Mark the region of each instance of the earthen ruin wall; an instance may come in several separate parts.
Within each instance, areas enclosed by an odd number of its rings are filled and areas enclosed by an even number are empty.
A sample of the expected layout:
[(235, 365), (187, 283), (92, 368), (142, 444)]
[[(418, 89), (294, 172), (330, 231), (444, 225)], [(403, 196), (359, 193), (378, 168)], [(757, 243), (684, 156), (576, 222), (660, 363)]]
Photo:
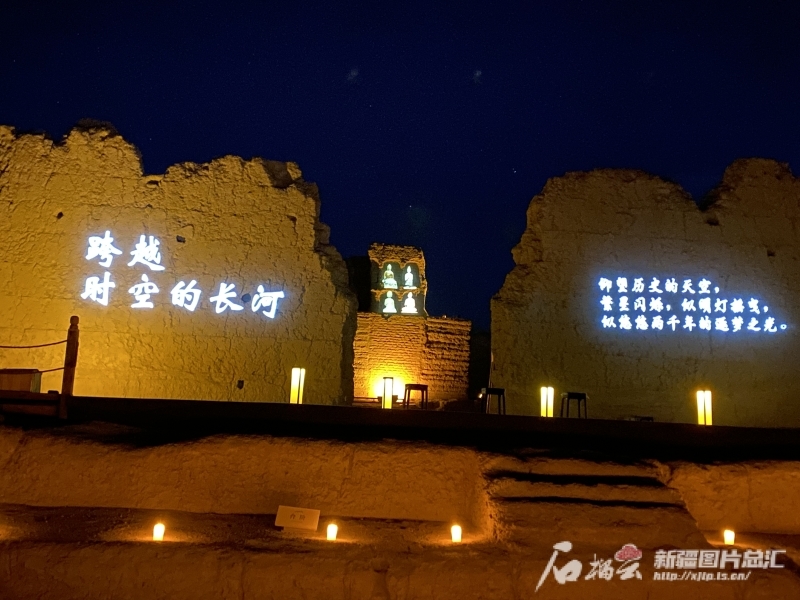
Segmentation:
[[(492, 302), (493, 384), (506, 389), (509, 412), (533, 415), (539, 413), (539, 388), (548, 385), (556, 389), (556, 413), (561, 391), (581, 391), (589, 393), (589, 416), (600, 418), (647, 416), (666, 421), (696, 422), (695, 390), (711, 389), (715, 424), (758, 426), (798, 426), (800, 422), (800, 380), (797, 369), (800, 344), (796, 326), (800, 319), (800, 183), (785, 164), (763, 159), (739, 160), (727, 169), (706, 210), (700, 210), (687, 193), (677, 185), (642, 172), (623, 170), (598, 170), (552, 178), (528, 206), (526, 231), (513, 251), (516, 265)], [(633, 277), (670, 276), (711, 279), (732, 295), (760, 297), (788, 329), (769, 334), (744, 331), (737, 333), (603, 330), (601, 324), (599, 277), (623, 275)]]
[[(305, 400), (317, 403), (341, 403), (352, 396), (352, 342), (355, 330), (355, 299), (347, 287), (347, 270), (340, 256), (328, 242), (328, 228), (319, 221), (320, 204), (316, 186), (305, 182), (296, 164), (226, 156), (206, 164), (185, 163), (170, 167), (164, 175), (144, 175), (137, 149), (107, 128), (75, 129), (59, 144), (39, 135), (18, 135), (10, 127), (0, 127), (0, 340), (3, 345), (29, 345), (64, 339), (71, 315), (79, 315), (81, 335), (75, 394), (84, 395), (268, 401), (288, 401), (290, 368), (307, 367)], [(116, 284), (107, 307), (81, 298), (87, 277), (104, 274), (96, 259), (86, 260), (88, 236), (101, 236), (109, 229), (123, 255), (115, 257), (109, 269)], [(48, 368), (63, 365), (63, 346), (32, 351), (0, 351), (0, 368)], [(155, 235), (161, 242), (163, 272), (127, 266), (134, 244), (142, 234)], [(254, 293), (258, 284), (285, 292), (273, 320), (254, 312), (242, 296)], [(195, 279), (203, 294), (194, 313), (170, 303), (170, 291), (177, 281)], [(158, 287), (153, 310), (133, 309), (130, 289), (146, 273)], [(223, 282), (235, 284), (240, 311), (217, 314), (209, 300)], [(44, 375), (42, 389), (60, 389), (60, 372)]]

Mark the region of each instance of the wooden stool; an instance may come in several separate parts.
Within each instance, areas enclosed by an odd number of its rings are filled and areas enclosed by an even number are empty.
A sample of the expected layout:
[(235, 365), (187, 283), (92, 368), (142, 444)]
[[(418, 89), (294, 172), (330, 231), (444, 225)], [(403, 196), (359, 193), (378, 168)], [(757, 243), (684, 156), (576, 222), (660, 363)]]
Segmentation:
[(405, 390), (402, 405), (404, 409), (409, 408), (411, 403), (411, 392), (416, 391), (420, 392), (420, 400), (419, 405), (422, 410), (427, 410), (428, 406), (428, 386), (424, 384), (410, 383), (412, 384), (405, 384)]
[(497, 396), (497, 414), (506, 415), (505, 391), (504, 388), (482, 388), (480, 397), (483, 399), (484, 405), (483, 409), (486, 414), (490, 414), (490, 404), (491, 396)]
[(561, 403), (560, 416), (564, 417), (565, 400), (566, 402), (566, 417), (569, 418), (569, 409), (570, 401), (573, 400), (577, 401), (578, 414), (578, 418), (581, 418), (581, 403), (583, 403), (583, 418), (588, 418), (587, 409), (587, 402), (588, 396), (586, 393), (572, 392), (561, 393)]

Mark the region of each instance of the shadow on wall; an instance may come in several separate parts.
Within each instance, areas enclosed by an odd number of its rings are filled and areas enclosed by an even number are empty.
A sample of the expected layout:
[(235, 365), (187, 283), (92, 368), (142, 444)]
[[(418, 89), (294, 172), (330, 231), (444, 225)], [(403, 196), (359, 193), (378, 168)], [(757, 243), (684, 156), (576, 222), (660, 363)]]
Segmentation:
[(489, 383), (491, 364), (491, 332), (477, 329), (473, 326), (470, 337), (470, 358), (468, 375), (469, 381), (469, 398), (472, 399), (476, 398), (481, 388), (489, 387)]
[(359, 312), (369, 312), (372, 306), (371, 283), (371, 263), (368, 256), (351, 256), (346, 259), (346, 263), (348, 271), (350, 289), (356, 294)]

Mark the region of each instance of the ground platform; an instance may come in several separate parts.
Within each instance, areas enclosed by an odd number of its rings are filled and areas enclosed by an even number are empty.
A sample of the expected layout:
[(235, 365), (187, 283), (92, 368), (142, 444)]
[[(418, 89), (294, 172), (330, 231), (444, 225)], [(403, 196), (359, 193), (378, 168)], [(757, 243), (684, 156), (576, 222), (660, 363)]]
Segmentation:
[[(794, 460), (795, 437), (789, 429), (775, 432), (646, 423), (626, 423), (473, 415), (301, 406), (226, 407), (200, 403), (158, 405), (158, 401), (79, 399), (71, 404), (69, 421), (7, 418), (0, 428), (0, 598), (76, 600), (90, 598), (382, 599), (550, 598), (701, 599), (800, 598), (800, 462)], [(713, 580), (667, 580), (658, 576), (702, 571), (658, 566), (657, 553), (722, 549), (721, 530), (736, 530), (736, 551), (781, 549), (777, 568), (708, 568)], [(318, 530), (306, 533), (276, 528), (274, 520), (278, 505), (319, 509), (322, 513)], [(628, 544), (642, 552), (632, 579), (624, 580), (615, 554)], [(554, 573), (577, 560), (581, 568), (560, 585)], [(537, 591), (555, 548), (565, 541), (572, 547), (561, 551)], [(164, 542), (151, 541), (155, 522), (167, 525)], [(337, 542), (323, 539), (329, 521), (340, 526)], [(450, 542), (450, 525), (462, 525), (463, 543)]]

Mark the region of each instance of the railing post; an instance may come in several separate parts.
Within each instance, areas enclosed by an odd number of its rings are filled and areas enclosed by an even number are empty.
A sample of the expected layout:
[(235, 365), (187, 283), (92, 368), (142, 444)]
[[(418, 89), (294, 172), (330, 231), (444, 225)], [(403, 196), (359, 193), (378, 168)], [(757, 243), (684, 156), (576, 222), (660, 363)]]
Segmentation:
[(70, 325), (67, 335), (62, 384), (59, 407), (59, 418), (65, 419), (67, 417), (66, 412), (66, 396), (73, 396), (75, 373), (77, 364), (79, 341), (79, 316), (71, 316), (70, 321)]

